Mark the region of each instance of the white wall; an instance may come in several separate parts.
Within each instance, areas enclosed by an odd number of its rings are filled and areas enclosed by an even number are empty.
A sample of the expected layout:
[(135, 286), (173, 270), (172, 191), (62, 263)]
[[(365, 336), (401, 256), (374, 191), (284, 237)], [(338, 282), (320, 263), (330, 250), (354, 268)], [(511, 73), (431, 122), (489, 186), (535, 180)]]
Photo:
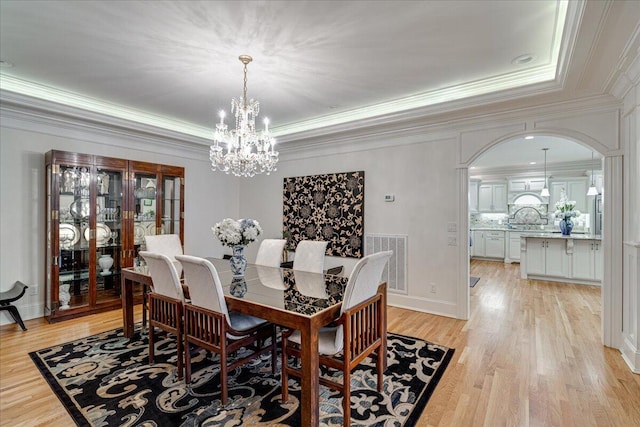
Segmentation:
[[(24, 319), (43, 316), (44, 288), (44, 209), (45, 203), (44, 178), (44, 153), (53, 149), (174, 165), (185, 167), (185, 251), (190, 254), (214, 256), (222, 256), (222, 248), (210, 231), (210, 227), (221, 218), (227, 216), (236, 217), (238, 212), (238, 179), (210, 170), (207, 150), (200, 147), (181, 146), (165, 141), (158, 137), (141, 136), (95, 128), (87, 129), (86, 124), (59, 122), (42, 118), (35, 120), (18, 117), (12, 114), (3, 114), (0, 129), (0, 290), (5, 291), (19, 280), (32, 287), (22, 299), (15, 303)], [(1, 325), (13, 321), (4, 310), (0, 316)], [(38, 286), (38, 293), (33, 296), (34, 286)]]
[[(420, 136), (416, 141), (408, 145), (381, 148), (365, 148), (355, 144), (338, 152), (330, 149), (310, 156), (284, 159), (279, 163), (277, 172), (269, 177), (242, 181), (240, 188), (240, 216), (250, 216), (260, 221), (268, 238), (281, 236), (283, 178), (334, 172), (365, 171), (365, 234), (408, 234), (408, 285), (409, 297), (390, 295), (389, 299), (391, 303), (455, 317), (456, 297), (457, 247), (447, 246), (447, 222), (456, 222), (458, 194), (456, 166), (456, 139), (429, 141)], [(357, 260), (336, 258), (327, 260), (326, 266), (345, 265), (345, 275), (349, 273)], [(368, 147), (382, 142), (393, 143), (387, 135), (382, 139), (374, 138), (366, 143)], [(384, 201), (384, 194), (395, 194), (395, 202)], [(249, 254), (250, 260), (257, 246), (252, 244)], [(431, 293), (431, 283), (436, 284), (436, 293)]]

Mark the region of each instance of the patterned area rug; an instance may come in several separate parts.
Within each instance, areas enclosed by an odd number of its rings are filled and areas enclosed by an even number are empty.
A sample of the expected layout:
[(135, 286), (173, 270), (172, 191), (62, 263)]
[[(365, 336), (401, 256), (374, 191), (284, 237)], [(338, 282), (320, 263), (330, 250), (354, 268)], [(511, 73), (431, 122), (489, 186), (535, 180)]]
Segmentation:
[[(191, 388), (176, 379), (176, 357), (175, 340), (161, 336), (157, 342), (156, 359), (154, 366), (148, 365), (147, 334), (138, 324), (132, 340), (124, 338), (121, 328), (31, 353), (31, 358), (76, 423), (82, 426), (300, 426), (300, 388), (294, 379), (290, 379), (290, 397), (286, 405), (280, 402), (280, 374), (271, 375), (271, 360), (269, 356), (239, 368), (229, 378), (229, 401), (226, 409), (220, 406), (218, 363), (212, 361), (212, 354), (202, 349), (192, 349), (193, 374)], [(411, 426), (415, 424), (453, 355), (454, 350), (418, 339), (389, 333), (388, 340), (388, 368), (385, 373), (383, 393), (378, 393), (373, 362), (367, 359), (353, 371), (351, 400), (352, 425), (372, 426), (377, 425)], [(342, 426), (341, 394), (320, 386), (321, 424), (325, 426)]]

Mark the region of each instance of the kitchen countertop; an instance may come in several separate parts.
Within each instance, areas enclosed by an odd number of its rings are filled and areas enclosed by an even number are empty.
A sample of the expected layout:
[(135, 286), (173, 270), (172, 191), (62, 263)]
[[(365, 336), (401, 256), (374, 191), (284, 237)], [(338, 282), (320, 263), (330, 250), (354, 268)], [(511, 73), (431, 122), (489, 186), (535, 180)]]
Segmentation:
[(481, 226), (479, 227), (471, 227), (470, 230), (473, 231), (477, 230), (482, 231), (503, 231), (518, 232), (537, 233), (550, 232), (550, 230), (526, 229), (513, 228), (501, 227), (485, 227)]
[[(559, 230), (557, 231), (549, 229), (521, 229), (517, 228), (495, 227), (485, 227), (481, 226), (479, 227), (471, 227), (470, 230), (473, 231), (477, 230), (480, 231), (501, 231), (516, 232), (524, 234), (531, 234), (530, 238), (531, 237), (551, 237), (556, 235), (561, 236)], [(599, 235), (594, 237), (594, 235), (590, 233), (586, 233), (583, 231), (573, 231), (571, 236), (575, 238), (584, 238), (582, 237), (574, 237), (577, 236), (591, 236), (589, 237), (583, 237), (585, 238), (596, 239), (600, 239)]]
[(592, 234), (572, 234), (568, 236), (563, 235), (560, 233), (551, 233), (547, 232), (543, 233), (537, 232), (532, 233), (526, 232), (521, 233), (521, 238), (544, 238), (563, 239), (586, 240), (601, 240), (601, 236)]

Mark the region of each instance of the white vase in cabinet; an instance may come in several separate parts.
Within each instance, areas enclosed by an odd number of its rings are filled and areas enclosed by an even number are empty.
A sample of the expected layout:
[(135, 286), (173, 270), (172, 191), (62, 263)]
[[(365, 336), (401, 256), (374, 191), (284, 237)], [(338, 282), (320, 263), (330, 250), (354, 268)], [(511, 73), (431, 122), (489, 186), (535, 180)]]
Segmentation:
[(109, 254), (103, 254), (105, 255), (101, 255), (98, 261), (99, 266), (102, 270), (100, 273), (102, 276), (111, 274), (110, 270), (114, 263), (114, 261), (111, 255)]
[(71, 296), (70, 295), (70, 284), (61, 284), (59, 287), (59, 302), (60, 304), (59, 309), (61, 310), (65, 310), (70, 308), (69, 304)]

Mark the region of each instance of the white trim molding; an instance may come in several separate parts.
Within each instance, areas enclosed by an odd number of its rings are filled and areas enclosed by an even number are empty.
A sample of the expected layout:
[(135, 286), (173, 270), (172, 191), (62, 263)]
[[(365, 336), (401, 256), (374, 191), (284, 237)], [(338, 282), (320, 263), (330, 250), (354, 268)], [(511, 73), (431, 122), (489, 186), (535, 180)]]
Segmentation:
[(621, 353), (623, 358), (630, 368), (635, 373), (640, 374), (640, 241), (636, 242), (624, 242), (625, 248), (625, 280), (629, 286), (625, 286), (623, 297), (625, 301), (630, 301), (629, 305), (630, 310), (624, 313)]
[(616, 348), (621, 348), (622, 328), (622, 314), (620, 308), (622, 307), (623, 271), (623, 247), (622, 243), (623, 239), (623, 183), (623, 156), (604, 156), (604, 194), (607, 196), (603, 198), (604, 208), (602, 238), (604, 259), (602, 289), (602, 341), (603, 345)]

